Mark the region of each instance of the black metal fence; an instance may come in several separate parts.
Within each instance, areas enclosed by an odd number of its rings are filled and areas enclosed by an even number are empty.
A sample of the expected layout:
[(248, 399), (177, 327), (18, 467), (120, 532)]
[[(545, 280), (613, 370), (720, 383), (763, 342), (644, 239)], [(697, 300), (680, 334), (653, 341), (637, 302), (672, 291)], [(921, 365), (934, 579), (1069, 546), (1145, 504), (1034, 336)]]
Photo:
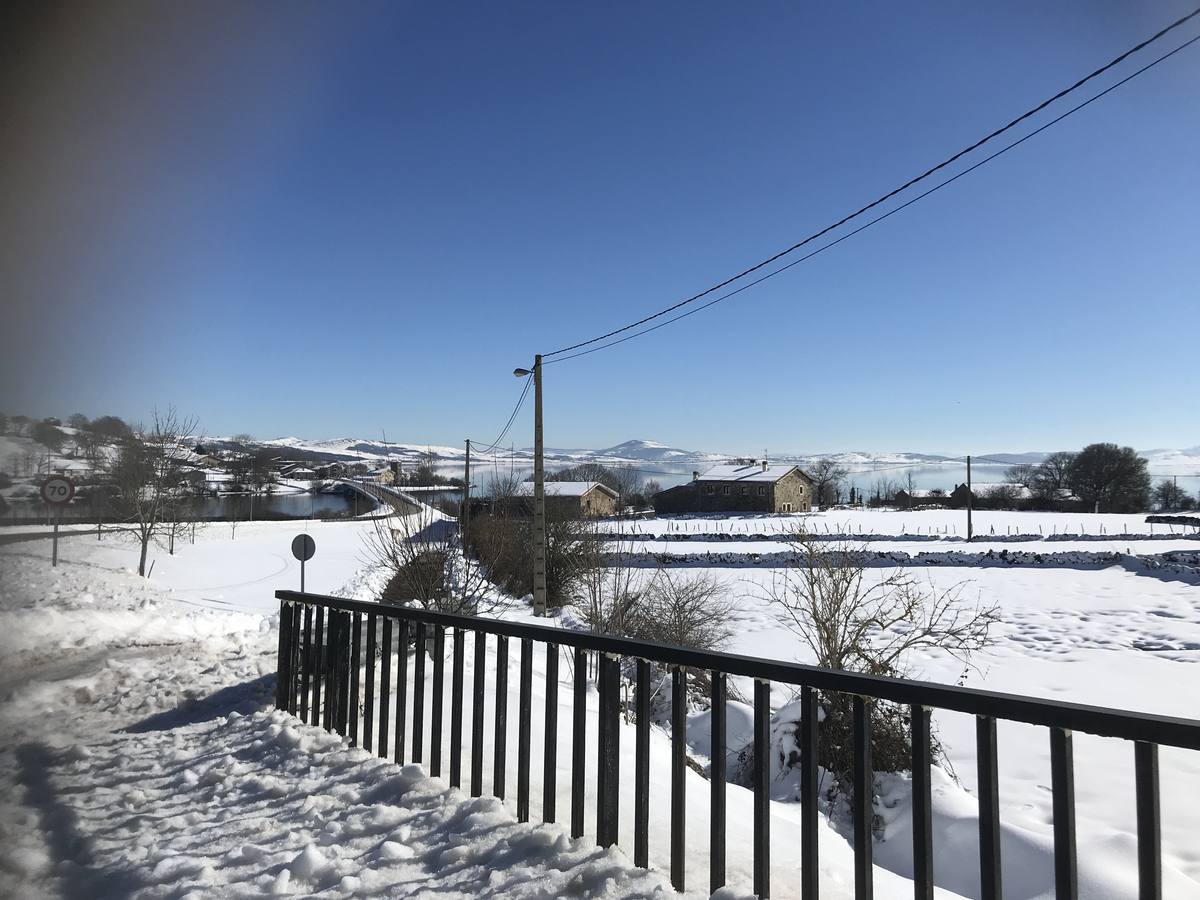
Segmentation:
[[(633, 860), (640, 867), (649, 864), (651, 663), (671, 672), (670, 878), (677, 890), (685, 887), (686, 670), (705, 670), (711, 675), (712, 741), (710, 788), (709, 885), (714, 892), (726, 882), (726, 791), (725, 748), (727, 677), (753, 678), (753, 892), (763, 898), (770, 894), (770, 684), (775, 681), (800, 688), (800, 890), (805, 900), (818, 897), (818, 692), (837, 692), (853, 697), (853, 769), (854, 876), (856, 898), (872, 897), (873, 768), (870, 704), (885, 701), (909, 706), (912, 732), (913, 848), (915, 898), (934, 897), (931, 797), (931, 709), (959, 712), (976, 716), (981, 897), (1001, 898), (997, 720), (1007, 720), (1048, 728), (1051, 763), (1055, 895), (1071, 899), (1077, 895), (1073, 731), (1133, 742), (1140, 898), (1159, 898), (1162, 892), (1158, 759), (1159, 745), (1200, 750), (1200, 721), (1107, 709), (938, 684), (871, 676), (499, 620), (469, 617), (279, 590), (281, 604), (276, 705), (388, 759), (427, 763), (431, 776), (441, 776), (448, 748), (448, 781), (457, 788), (463, 784), (465, 637), (473, 636), (469, 790), (473, 797), (483, 793), (485, 687), (489, 636), (496, 640), (492, 793), (503, 800), (507, 790), (509, 639), (520, 641), (516, 806), (519, 821), (530, 819), (533, 645), (544, 645), (546, 668), (541, 820), (556, 822), (559, 658), (565, 651), (574, 668), (571, 734), (571, 835), (584, 835), (588, 660), (594, 657), (598, 698), (595, 834), (602, 847), (619, 842), (621, 661), (630, 659), (635, 733)], [(449, 747), (444, 744), (446, 641), (451, 641)], [(426, 677), (432, 677), (428, 748), (425, 744)], [(413, 686), (408, 685), (409, 654), (413, 657)]]

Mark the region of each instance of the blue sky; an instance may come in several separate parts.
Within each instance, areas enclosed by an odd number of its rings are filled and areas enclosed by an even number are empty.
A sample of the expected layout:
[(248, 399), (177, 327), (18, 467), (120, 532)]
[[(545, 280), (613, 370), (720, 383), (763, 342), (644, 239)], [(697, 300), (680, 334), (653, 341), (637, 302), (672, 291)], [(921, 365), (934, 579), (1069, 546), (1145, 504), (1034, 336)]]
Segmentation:
[[(511, 368), (693, 294), (831, 222), (989, 131), (1188, 11), (1187, 3), (940, 4), (123, 4), (46, 15), (26, 25), (4, 108), (14, 136), (0, 152), (0, 294), (7, 309), (0, 410), (36, 414), (115, 413), (139, 420), (166, 403), (198, 416), (208, 434), (356, 436), (451, 444), (496, 436), (520, 391)], [(1200, 444), (1195, 343), (1200, 321), (1196, 274), (1200, 44), (954, 185), (761, 287), (645, 338), (546, 369), (547, 442), (554, 446), (605, 446), (633, 437), (733, 452), (898, 449), (986, 452), (1067, 447), (1107, 439), (1144, 448)], [(517, 445), (531, 443), (530, 408), (513, 431)]]

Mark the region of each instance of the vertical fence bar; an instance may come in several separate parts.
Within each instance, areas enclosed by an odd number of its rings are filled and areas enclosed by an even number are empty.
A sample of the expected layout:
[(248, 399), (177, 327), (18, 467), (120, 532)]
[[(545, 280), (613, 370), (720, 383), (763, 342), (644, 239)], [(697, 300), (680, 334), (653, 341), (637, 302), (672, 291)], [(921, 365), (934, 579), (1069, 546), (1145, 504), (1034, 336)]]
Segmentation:
[(552, 822), (556, 821), (557, 743), (558, 688), (558, 667), (560, 648), (558, 644), (546, 644), (546, 699), (544, 720), (543, 777), (543, 822)]
[(389, 737), (392, 647), (392, 618), (384, 616), (382, 627), (379, 717), (378, 722), (379, 730), (377, 755), (385, 759), (388, 755)]
[(302, 627), (303, 611), (300, 605), (293, 603), (291, 651), (291, 660), (290, 667), (292, 674), (289, 687), (288, 712), (295, 715), (298, 709), (299, 701), (298, 693), (299, 689), (299, 674), (303, 668)]
[(495, 731), (493, 773), (493, 795), (504, 800), (506, 786), (507, 712), (508, 636), (497, 635), (497, 658), (495, 712)]
[(584, 787), (585, 768), (587, 655), (585, 650), (576, 647), (574, 655), (573, 739), (572, 746), (572, 763), (571, 836), (577, 838), (584, 834)]
[(439, 624), (434, 626), (433, 689), (431, 716), (431, 751), (430, 772), (433, 777), (440, 777), (441, 771), (444, 695), (444, 685), (445, 627)]
[(280, 601), (280, 611), (278, 620), (277, 679), (275, 698), (275, 705), (278, 709), (287, 710), (287, 693), (291, 675), (290, 670), (290, 645), (292, 610), (290, 604), (286, 601)]
[(599, 731), (600, 739), (598, 756), (597, 837), (599, 846), (610, 846), (618, 842), (619, 832), (620, 682), (620, 662), (618, 658), (602, 653), (599, 657)]
[(806, 684), (801, 690), (800, 762), (801, 766), (801, 900), (818, 900), (819, 892), (818, 849), (818, 789), (818, 699), (816, 690)]
[(338, 619), (341, 614), (330, 608), (326, 614), (325, 634), (323, 649), (323, 665), (324, 701), (322, 721), (322, 727), (331, 731), (335, 730), (335, 720), (337, 709), (338, 671), (336, 667), (337, 657), (337, 637)]
[(672, 701), (671, 776), (672, 793), (671, 808), (671, 884), (680, 892), (685, 891), (685, 840), (686, 794), (685, 776), (686, 770), (686, 675), (683, 669), (676, 667), (672, 669)]
[(1076, 851), (1072, 736), (1069, 730), (1053, 726), (1050, 730), (1055, 867), (1056, 897), (1060, 900), (1074, 900), (1077, 895)]
[(331, 682), (333, 686), (332, 703), (332, 729), (338, 734), (343, 736), (347, 733), (348, 701), (350, 618), (349, 613), (339, 611), (331, 614), (330, 642), (331, 650)]
[(993, 717), (977, 716), (977, 774), (979, 798), (979, 840), (981, 895), (982, 900), (999, 900), (1002, 894), (1000, 829), (999, 814), (998, 767), (996, 721)]
[(464, 671), (464, 629), (456, 625), (453, 636), (452, 679), (450, 746), (450, 786), (461, 787), (461, 778), (463, 693)]
[(324, 607), (317, 606), (315, 612), (315, 634), (313, 648), (313, 669), (311, 686), (312, 694), (310, 701), (310, 718), (308, 724), (319, 725), (320, 721), (322, 681), (325, 661), (324, 656), (324, 624), (325, 612)]
[(770, 714), (770, 682), (754, 680), (754, 710), (753, 759), (754, 777), (753, 872), (754, 892), (760, 898), (768, 898), (770, 893)]
[(351, 633), (350, 670), (349, 729), (351, 746), (358, 746), (361, 654), (361, 636), (362, 614), (355, 611), (352, 615)]
[(726, 740), (727, 690), (725, 673), (714, 669), (710, 674), (711, 685), (710, 808), (710, 894), (724, 886), (726, 879)]
[(424, 722), (424, 710), (425, 692), (424, 688), (426, 659), (425, 648), (425, 622), (417, 622), (414, 648), (415, 662), (414, 671), (413, 726), (412, 744), (413, 762), (420, 764), (423, 758)]
[(530, 734), (531, 728), (532, 640), (524, 637), (521, 641), (519, 676), (518, 741), (518, 763), (517, 816), (519, 822), (526, 822), (529, 818), (529, 811), (531, 740)]
[(634, 862), (637, 867), (648, 868), (649, 757), (650, 713), (650, 665), (647, 660), (638, 659), (636, 663), (636, 730), (635, 745)]
[(410, 632), (410, 622), (406, 619), (400, 619), (398, 623), (398, 640), (396, 710), (394, 752), (394, 760), (398, 765), (405, 762), (408, 679), (408, 664)]
[(484, 711), (485, 669), (486, 659), (486, 632), (474, 631), (474, 654), (472, 704), (471, 767), (471, 778), (470, 793), (474, 798), (482, 795)]
[(873, 895), (873, 873), (872, 868), (873, 846), (873, 779), (871, 735), (870, 703), (867, 698), (856, 695), (853, 700), (854, 766), (854, 786), (853, 809), (855, 844), (854, 848), (855, 866), (855, 900), (869, 900)]
[(605, 802), (607, 798), (607, 773), (606, 756), (610, 754), (607, 706), (611, 701), (608, 690), (607, 666), (608, 660), (606, 653), (596, 652), (596, 683), (598, 698), (597, 731), (596, 804), (596, 827), (597, 845), (602, 846), (610, 846), (606, 841), (607, 833), (607, 818), (605, 812)]
[(914, 875), (914, 900), (932, 900), (934, 895), (932, 839), (931, 790), (930, 770), (931, 758), (931, 722), (930, 709), (918, 704), (911, 706), (911, 725), (912, 815)]
[(369, 751), (373, 750), (373, 741), (375, 684), (377, 616), (372, 613), (367, 615), (366, 668), (366, 681), (364, 693), (364, 702), (365, 706), (364, 715), (362, 746)]
[(1161, 872), (1161, 850), (1158, 757), (1158, 745), (1140, 741), (1135, 743), (1136, 813), (1138, 844), (1139, 900), (1161, 900), (1162, 893)]
[(305, 604), (304, 611), (304, 638), (300, 645), (300, 721), (308, 721), (308, 684), (312, 679), (312, 607)]

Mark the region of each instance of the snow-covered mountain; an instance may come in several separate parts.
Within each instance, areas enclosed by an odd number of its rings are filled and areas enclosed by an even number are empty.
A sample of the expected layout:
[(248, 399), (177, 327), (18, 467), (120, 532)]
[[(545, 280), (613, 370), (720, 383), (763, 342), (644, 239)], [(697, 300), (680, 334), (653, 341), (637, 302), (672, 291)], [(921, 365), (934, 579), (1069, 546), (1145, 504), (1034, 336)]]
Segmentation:
[[(644, 469), (683, 473), (743, 456), (758, 457), (753, 451), (740, 453), (685, 449), (650, 440), (634, 439), (599, 449), (581, 448), (545, 448), (547, 466), (556, 469), (586, 463), (597, 463), (610, 466), (631, 465)], [(257, 442), (257, 446), (276, 447), (302, 458), (315, 460), (368, 461), (397, 460), (406, 465), (414, 464), (431, 452), (440, 468), (462, 466), (465, 448), (354, 438), (311, 440), (292, 436)], [(854, 473), (911, 466), (961, 465), (963, 456), (911, 451), (876, 451), (858, 450), (829, 453), (770, 453), (771, 460), (808, 466), (821, 459), (831, 459)], [(1200, 472), (1200, 446), (1181, 449), (1155, 449), (1140, 452), (1149, 461), (1150, 474)], [(527, 447), (482, 454), (473, 448), (472, 461), (478, 465), (507, 465), (524, 470), (532, 465), (532, 449)], [(1050, 451), (1009, 451), (975, 455), (980, 465), (1038, 464)]]

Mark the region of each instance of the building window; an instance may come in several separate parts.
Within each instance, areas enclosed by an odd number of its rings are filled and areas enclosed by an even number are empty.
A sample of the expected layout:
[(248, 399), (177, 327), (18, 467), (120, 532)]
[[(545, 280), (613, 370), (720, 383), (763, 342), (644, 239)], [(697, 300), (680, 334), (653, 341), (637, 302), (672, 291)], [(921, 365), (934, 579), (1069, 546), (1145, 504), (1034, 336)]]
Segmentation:
[(762, 485), (761, 485), (759, 486), (758, 487), (758, 493), (760, 496), (766, 494), (766, 487)]
[(704, 493), (709, 494), (713, 494), (713, 487), (710, 483), (710, 485), (704, 485)]
[(724, 485), (722, 489), (722, 493), (726, 495), (728, 495), (730, 491), (730, 489), (728, 485)]
[(748, 492), (748, 487), (743, 485), (741, 488), (741, 494), (745, 496)]

